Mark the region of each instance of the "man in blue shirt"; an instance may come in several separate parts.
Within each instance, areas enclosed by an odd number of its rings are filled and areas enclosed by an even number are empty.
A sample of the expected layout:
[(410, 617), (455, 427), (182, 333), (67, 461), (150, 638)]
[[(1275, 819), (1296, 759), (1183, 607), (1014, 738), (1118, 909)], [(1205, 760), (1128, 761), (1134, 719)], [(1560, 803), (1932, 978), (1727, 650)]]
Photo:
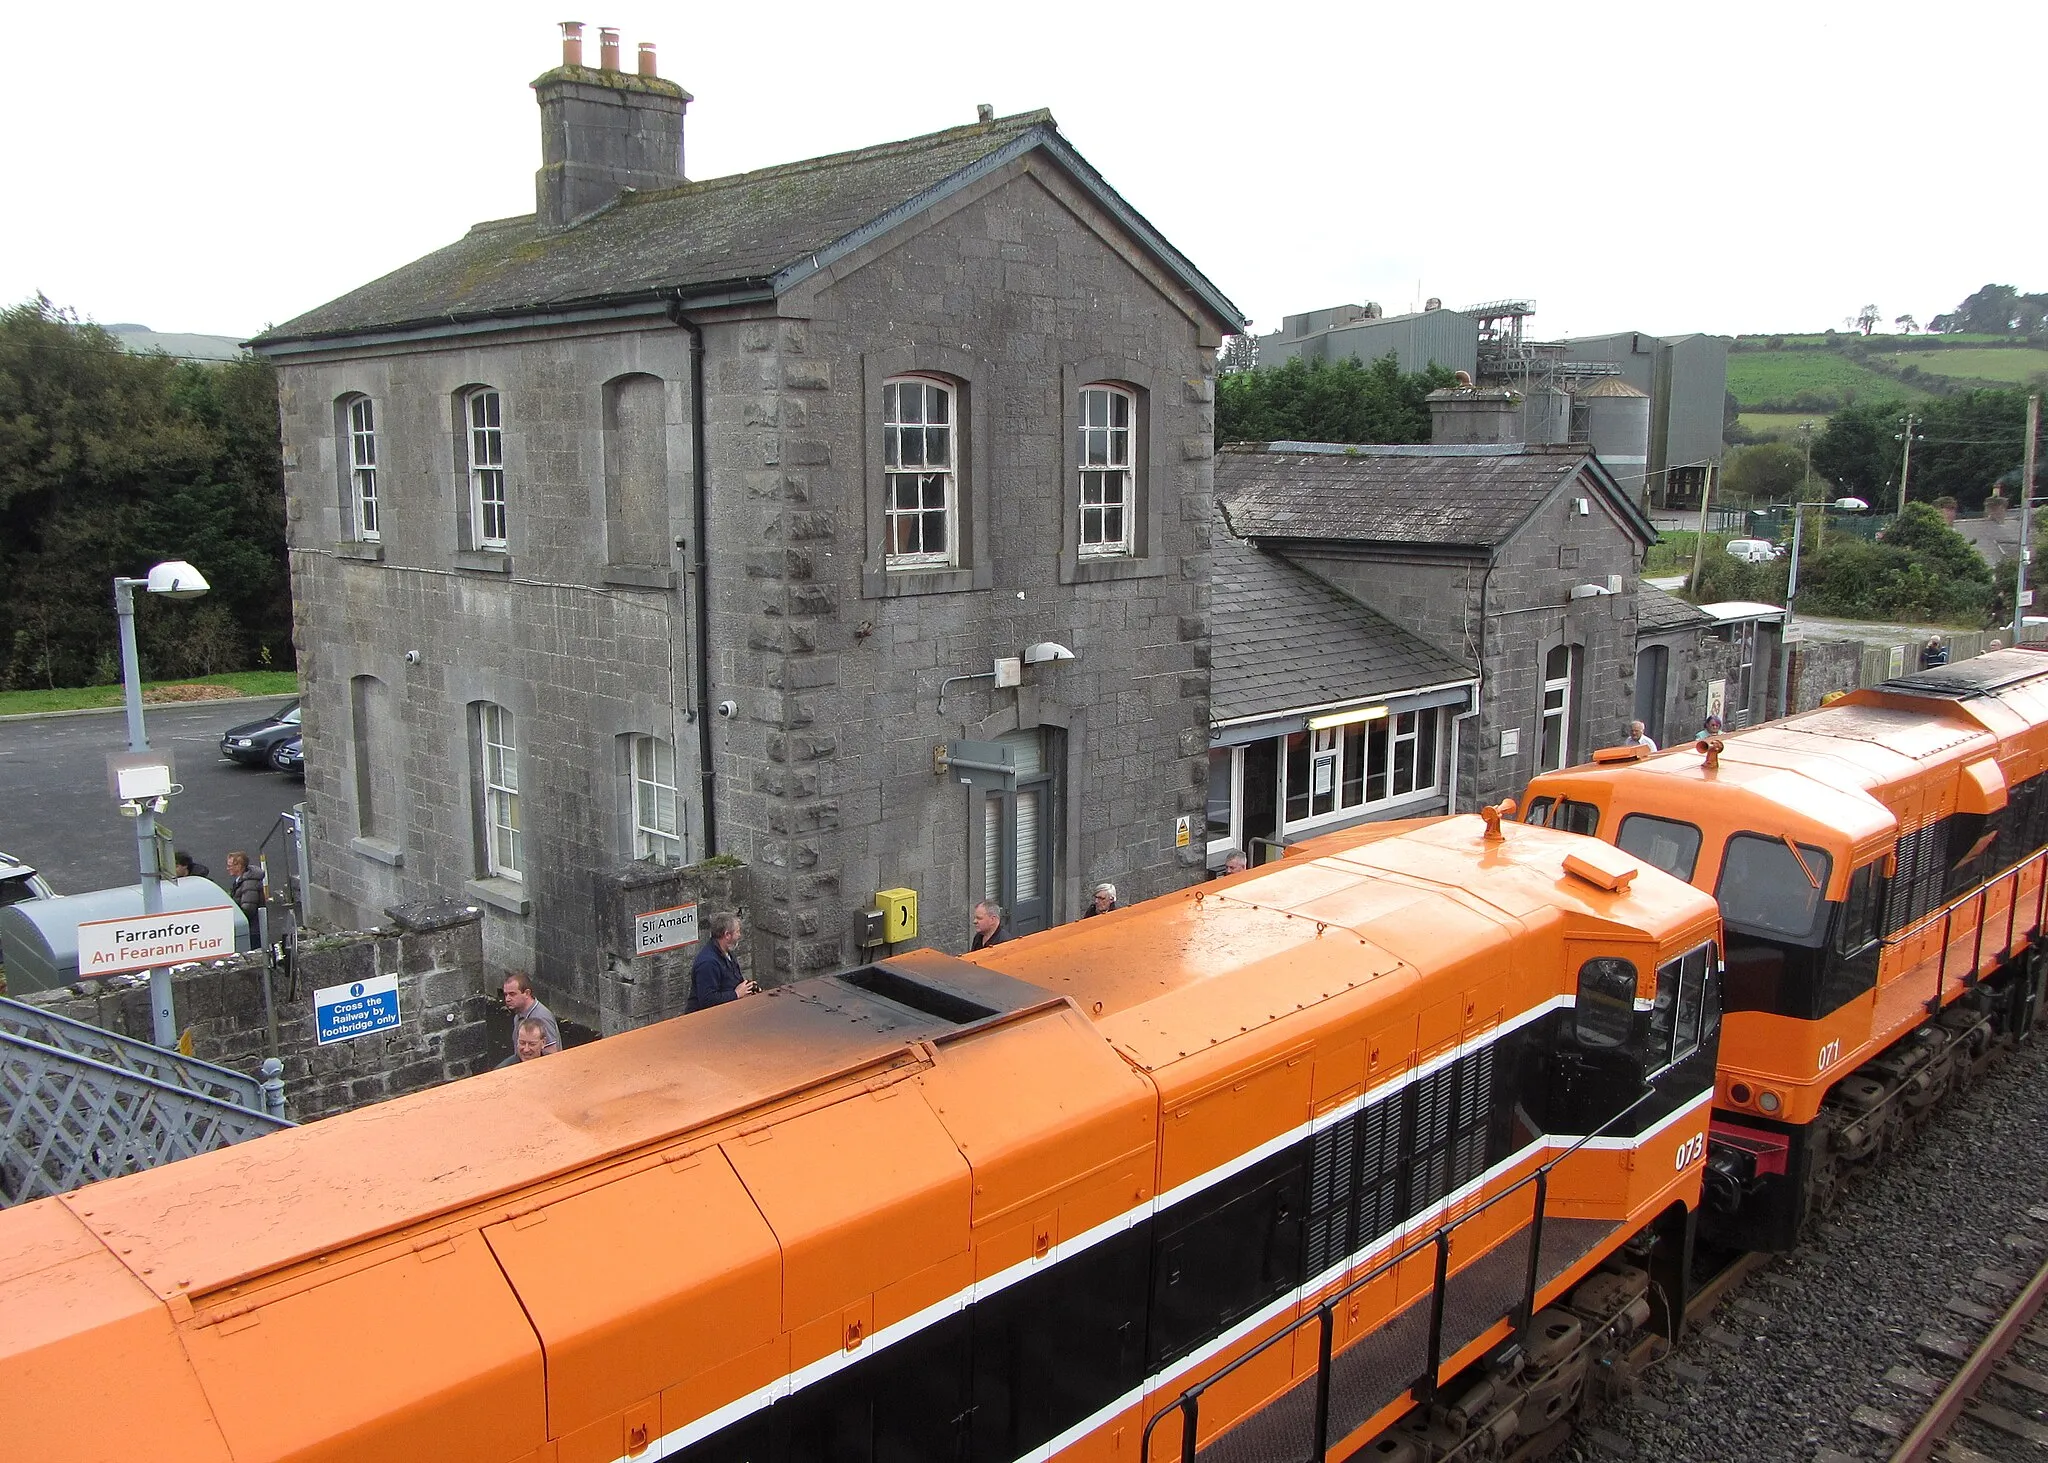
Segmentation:
[(693, 963), (691, 975), (691, 992), (685, 1012), (693, 1012), (732, 1002), (741, 996), (753, 994), (758, 988), (754, 982), (746, 978), (739, 963), (732, 953), (742, 934), (739, 916), (728, 911), (712, 915), (707, 928), (707, 940)]

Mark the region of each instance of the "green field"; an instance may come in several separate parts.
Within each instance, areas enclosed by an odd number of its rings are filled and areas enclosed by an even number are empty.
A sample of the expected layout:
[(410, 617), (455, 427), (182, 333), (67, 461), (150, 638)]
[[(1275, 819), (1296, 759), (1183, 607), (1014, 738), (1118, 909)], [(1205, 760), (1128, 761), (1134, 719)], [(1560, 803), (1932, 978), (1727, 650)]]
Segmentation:
[(1813, 422), (1816, 433), (1825, 426), (1827, 412), (1785, 413), (1759, 413), (1743, 412), (1738, 418), (1740, 425), (1757, 436), (1796, 440), (1802, 423)]
[[(26, 714), (46, 714), (51, 712), (120, 706), (123, 699), (123, 687), (115, 686), (6, 692), (0, 694), (0, 716)], [(295, 671), (259, 671), (186, 678), (176, 681), (143, 683), (146, 702), (152, 689), (161, 686), (216, 686), (230, 689), (240, 697), (286, 697), (297, 693), (297, 677)]]
[[(1917, 366), (1923, 374), (2023, 385), (2040, 374), (2048, 374), (2048, 350), (2026, 347), (1903, 351), (1883, 357), (1892, 367)], [(1732, 359), (1730, 375), (1734, 375)]]
[(1861, 401), (1880, 399), (1914, 400), (1926, 394), (1829, 350), (1732, 351), (1727, 361), (1727, 387), (1741, 406), (1764, 402), (1785, 401), (1807, 392), (1846, 400), (1848, 392)]

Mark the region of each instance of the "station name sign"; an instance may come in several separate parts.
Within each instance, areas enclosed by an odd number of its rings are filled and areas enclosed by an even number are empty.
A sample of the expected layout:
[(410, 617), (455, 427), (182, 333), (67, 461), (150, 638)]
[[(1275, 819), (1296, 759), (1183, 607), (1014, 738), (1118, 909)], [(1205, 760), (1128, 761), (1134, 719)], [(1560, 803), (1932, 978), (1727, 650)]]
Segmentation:
[(227, 905), (80, 923), (78, 927), (78, 967), (81, 977), (95, 977), (161, 966), (228, 957), (235, 953), (235, 908)]

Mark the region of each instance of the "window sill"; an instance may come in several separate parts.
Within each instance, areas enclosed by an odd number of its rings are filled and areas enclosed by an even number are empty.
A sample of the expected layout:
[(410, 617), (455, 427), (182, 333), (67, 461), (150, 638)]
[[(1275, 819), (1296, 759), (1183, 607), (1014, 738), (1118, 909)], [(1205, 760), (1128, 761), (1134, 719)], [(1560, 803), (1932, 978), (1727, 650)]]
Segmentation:
[(666, 590), (674, 590), (677, 582), (676, 572), (670, 567), (620, 564), (607, 564), (602, 573), (603, 582), (610, 585)]
[(530, 913), (531, 907), (521, 882), (500, 877), (492, 877), (479, 880), (466, 880), (463, 885), (464, 896), (500, 912), (523, 917)]
[(902, 570), (870, 569), (863, 573), (863, 595), (867, 598), (887, 598), (931, 594), (967, 592), (993, 587), (992, 571), (982, 567), (943, 569), (906, 569)]
[(382, 562), (384, 558), (383, 543), (376, 541), (351, 541), (336, 542), (332, 548), (333, 557), (368, 562)]
[(403, 863), (403, 852), (399, 845), (387, 840), (364, 837), (351, 838), (349, 847), (355, 852), (373, 861), (393, 867), (401, 867)]
[(501, 550), (482, 551), (467, 550), (456, 552), (453, 558), (453, 567), (458, 570), (483, 574), (510, 575), (512, 566), (509, 553)]
[(1060, 575), (1061, 583), (1109, 582), (1163, 576), (1166, 572), (1165, 560), (1155, 557), (1117, 556), (1062, 561)]

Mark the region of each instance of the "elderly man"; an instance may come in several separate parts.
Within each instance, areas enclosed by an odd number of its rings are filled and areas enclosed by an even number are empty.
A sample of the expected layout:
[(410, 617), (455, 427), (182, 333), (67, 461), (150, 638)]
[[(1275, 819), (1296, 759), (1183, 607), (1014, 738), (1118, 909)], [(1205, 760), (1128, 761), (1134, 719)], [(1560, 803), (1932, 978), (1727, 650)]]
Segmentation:
[(558, 1021), (534, 995), (530, 976), (521, 970), (506, 973), (501, 988), (506, 1007), (512, 1013), (516, 1046), (519, 1031), (524, 1022), (531, 1020), (541, 1024), (544, 1035), (543, 1054), (557, 1052), (563, 1048)]
[(731, 1002), (756, 991), (757, 985), (746, 977), (733, 951), (740, 939), (742, 930), (738, 915), (721, 911), (711, 916), (707, 926), (707, 939), (692, 965), (690, 994), (685, 1012), (695, 1012)]
[(531, 1017), (519, 1018), (516, 1029), (515, 1053), (496, 1064), (497, 1069), (511, 1067), (549, 1054), (545, 1045), (547, 1030), (543, 1022)]
[(1656, 742), (1647, 735), (1645, 723), (1640, 720), (1633, 720), (1629, 723), (1628, 734), (1623, 745), (1639, 748), (1646, 752), (1653, 753), (1658, 750)]
[(1005, 912), (1000, 904), (988, 901), (981, 901), (974, 906), (972, 920), (975, 933), (969, 951), (976, 951), (1008, 941), (1011, 937), (1003, 927)]
[(1118, 909), (1117, 892), (1113, 883), (1103, 882), (1096, 885), (1092, 893), (1090, 905), (1083, 913), (1083, 919)]

